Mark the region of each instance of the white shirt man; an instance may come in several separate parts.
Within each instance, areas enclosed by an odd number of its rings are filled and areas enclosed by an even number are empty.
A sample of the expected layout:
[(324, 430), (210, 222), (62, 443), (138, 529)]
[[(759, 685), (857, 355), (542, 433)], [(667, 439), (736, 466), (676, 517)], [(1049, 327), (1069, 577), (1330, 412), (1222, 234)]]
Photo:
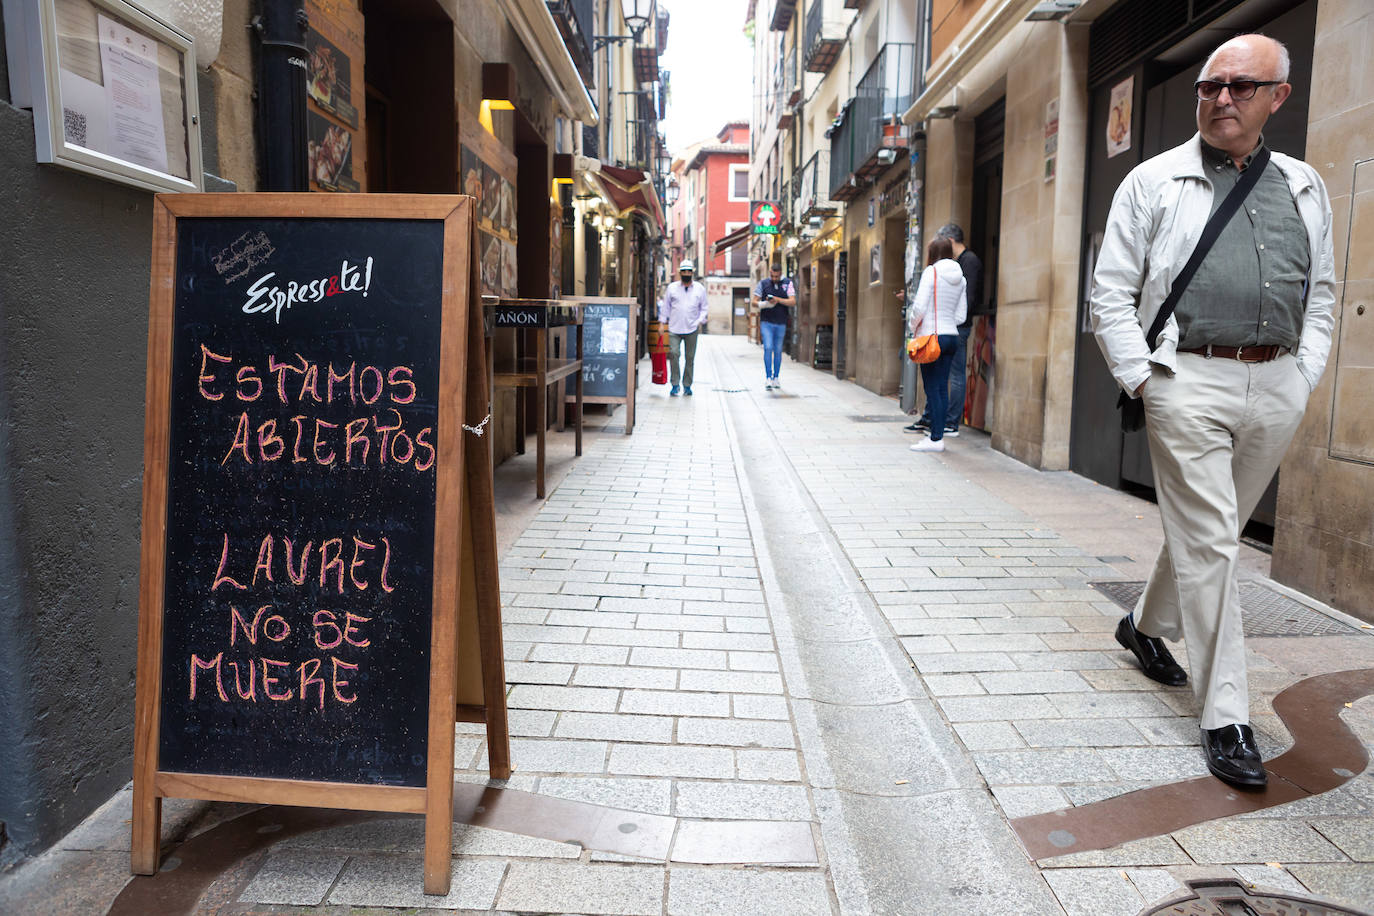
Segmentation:
[[(689, 259), (682, 262), (679, 269), (679, 279), (668, 286), (658, 306), (658, 320), (667, 324), (669, 332), (669, 356), (671, 383), (670, 396), (677, 396), (681, 389), (688, 396), (692, 395), (695, 353), (700, 329), (708, 321), (708, 302), (704, 285), (694, 280), (694, 262)], [(685, 365), (679, 368), (679, 356), (685, 349)]]

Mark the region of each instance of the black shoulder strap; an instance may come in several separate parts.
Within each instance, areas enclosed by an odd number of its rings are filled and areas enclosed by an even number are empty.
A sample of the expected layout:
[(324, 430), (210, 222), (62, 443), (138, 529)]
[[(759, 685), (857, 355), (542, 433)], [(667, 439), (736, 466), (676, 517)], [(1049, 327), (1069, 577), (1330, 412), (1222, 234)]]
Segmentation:
[(1270, 160), (1269, 149), (1264, 147), (1242, 174), (1239, 180), (1206, 224), (1199, 240), (1188, 261), (1174, 281), (1169, 294), (1156, 315), (1146, 338), (1147, 344), (1152, 351), (1155, 346), (1155, 342), (1198, 268), (1226, 225), (1240, 207), (1244, 199), (1257, 183)]

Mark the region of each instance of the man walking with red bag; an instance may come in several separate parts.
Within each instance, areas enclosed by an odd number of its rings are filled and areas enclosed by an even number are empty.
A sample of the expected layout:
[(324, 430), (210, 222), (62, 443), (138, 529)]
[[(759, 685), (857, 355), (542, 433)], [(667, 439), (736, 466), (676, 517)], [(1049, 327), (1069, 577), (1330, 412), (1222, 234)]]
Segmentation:
[[(658, 321), (666, 323), (669, 333), (669, 366), (672, 385), (669, 396), (677, 396), (680, 391), (691, 397), (694, 374), (694, 361), (700, 329), (708, 321), (708, 302), (704, 284), (694, 282), (695, 264), (689, 259), (681, 262), (679, 269), (679, 280), (669, 285), (658, 307)], [(679, 356), (685, 350), (685, 365), (679, 368)]]

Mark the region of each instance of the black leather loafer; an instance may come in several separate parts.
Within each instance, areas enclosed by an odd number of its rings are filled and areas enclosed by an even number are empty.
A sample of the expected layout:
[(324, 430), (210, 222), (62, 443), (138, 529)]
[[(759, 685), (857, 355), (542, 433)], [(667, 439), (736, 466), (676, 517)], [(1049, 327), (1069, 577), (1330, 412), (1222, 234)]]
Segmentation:
[(1209, 771), (1219, 779), (1237, 788), (1252, 789), (1264, 787), (1267, 783), (1267, 774), (1255, 743), (1250, 725), (1234, 724), (1215, 729), (1202, 729), (1203, 747)]
[(1120, 622), (1115, 632), (1116, 641), (1134, 655), (1144, 673), (1153, 680), (1169, 686), (1181, 686), (1187, 683), (1187, 674), (1176, 662), (1162, 639), (1141, 634), (1134, 627), (1132, 618), (1129, 613)]

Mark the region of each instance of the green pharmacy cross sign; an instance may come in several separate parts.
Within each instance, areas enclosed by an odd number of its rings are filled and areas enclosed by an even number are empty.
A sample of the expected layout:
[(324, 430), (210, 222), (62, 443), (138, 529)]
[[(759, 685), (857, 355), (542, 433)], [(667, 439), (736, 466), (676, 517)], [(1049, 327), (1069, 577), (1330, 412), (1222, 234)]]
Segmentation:
[(781, 217), (778, 207), (775, 203), (766, 201), (756, 201), (751, 203), (750, 216), (750, 222), (753, 234), (757, 235), (761, 234), (776, 235), (780, 234), (780, 225)]

